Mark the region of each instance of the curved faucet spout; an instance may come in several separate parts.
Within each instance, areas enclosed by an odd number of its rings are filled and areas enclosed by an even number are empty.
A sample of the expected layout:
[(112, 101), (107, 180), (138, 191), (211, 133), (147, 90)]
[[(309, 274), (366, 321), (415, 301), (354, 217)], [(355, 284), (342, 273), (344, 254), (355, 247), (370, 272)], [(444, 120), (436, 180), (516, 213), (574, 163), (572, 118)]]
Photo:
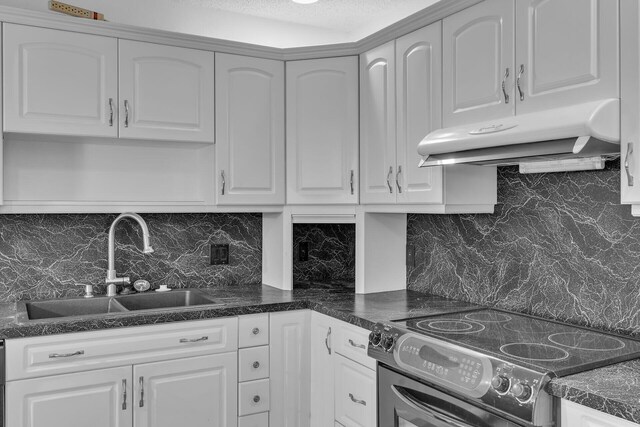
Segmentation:
[(106, 294), (110, 296), (115, 295), (115, 283), (116, 284), (126, 284), (130, 281), (127, 277), (121, 278), (117, 278), (117, 274), (115, 268), (115, 230), (116, 226), (122, 219), (127, 218), (135, 220), (141, 227), (143, 235), (143, 250), (142, 252), (146, 254), (153, 253), (154, 251), (150, 244), (149, 233), (148, 226), (142, 217), (138, 214), (129, 212), (119, 215), (112, 223), (109, 231), (108, 246), (108, 267), (106, 283), (110, 286)]

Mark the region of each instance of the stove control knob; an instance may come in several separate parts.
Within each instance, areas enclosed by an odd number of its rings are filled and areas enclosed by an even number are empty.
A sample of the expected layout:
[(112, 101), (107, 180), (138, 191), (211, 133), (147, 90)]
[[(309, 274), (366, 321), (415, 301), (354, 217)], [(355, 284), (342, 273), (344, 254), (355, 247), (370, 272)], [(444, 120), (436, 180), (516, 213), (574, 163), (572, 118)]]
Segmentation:
[(374, 330), (369, 335), (369, 340), (370, 344), (374, 346), (378, 346), (380, 344), (382, 337), (382, 335), (380, 331)]
[(519, 400), (524, 402), (528, 400), (532, 393), (532, 389), (529, 385), (524, 383), (518, 382), (511, 387), (511, 391), (515, 397)]
[(395, 343), (395, 339), (393, 336), (389, 335), (383, 335), (381, 339), (381, 344), (383, 349), (389, 352), (392, 350)]
[(497, 375), (492, 378), (491, 383), (492, 386), (494, 390), (495, 390), (499, 393), (505, 393), (509, 389), (510, 383), (510, 379), (503, 375)]

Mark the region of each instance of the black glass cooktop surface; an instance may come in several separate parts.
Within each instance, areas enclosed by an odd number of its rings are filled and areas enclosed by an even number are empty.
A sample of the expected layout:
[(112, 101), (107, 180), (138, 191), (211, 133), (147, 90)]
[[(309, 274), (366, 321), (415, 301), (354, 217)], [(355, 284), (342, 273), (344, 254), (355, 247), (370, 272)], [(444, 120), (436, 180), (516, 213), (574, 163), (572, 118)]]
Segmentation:
[(393, 322), (413, 331), (442, 339), (516, 364), (532, 366), (562, 376), (634, 358), (640, 357), (640, 341), (587, 329), (533, 317), (497, 310), (485, 309), (476, 311), (441, 315), (403, 320)]

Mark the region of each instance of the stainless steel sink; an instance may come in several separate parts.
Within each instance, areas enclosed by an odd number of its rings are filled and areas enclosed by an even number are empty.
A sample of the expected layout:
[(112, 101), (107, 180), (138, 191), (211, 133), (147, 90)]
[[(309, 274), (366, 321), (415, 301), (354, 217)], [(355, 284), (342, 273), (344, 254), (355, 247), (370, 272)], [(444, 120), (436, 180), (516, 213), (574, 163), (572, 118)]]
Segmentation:
[(75, 298), (40, 301), (19, 301), (17, 305), (17, 322), (24, 322), (56, 318), (101, 315), (143, 310), (167, 309), (213, 304), (216, 303), (197, 289), (175, 289), (169, 292), (151, 292), (113, 297), (100, 296), (92, 298)]
[[(128, 310), (112, 298), (98, 298), (87, 299), (83, 298), (40, 301), (31, 301), (20, 303), (24, 305), (24, 312), (29, 320), (36, 320), (62, 317), (79, 316), (124, 312)], [(21, 312), (19, 305), (18, 310), (20, 316)]]
[(140, 310), (185, 307), (210, 304), (214, 304), (214, 301), (203, 295), (200, 291), (192, 289), (183, 289), (175, 290), (168, 292), (159, 292), (121, 296), (114, 298), (128, 310)]

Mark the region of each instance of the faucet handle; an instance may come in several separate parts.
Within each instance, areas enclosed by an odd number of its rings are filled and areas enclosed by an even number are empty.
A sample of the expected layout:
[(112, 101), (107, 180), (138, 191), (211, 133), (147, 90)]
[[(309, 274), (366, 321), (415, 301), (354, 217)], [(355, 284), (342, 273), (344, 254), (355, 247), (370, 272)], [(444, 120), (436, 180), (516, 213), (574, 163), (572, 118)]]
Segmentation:
[(85, 291), (84, 298), (92, 298), (94, 297), (93, 290), (93, 285), (89, 284), (79, 283), (75, 283), (76, 286), (83, 286), (85, 287)]

